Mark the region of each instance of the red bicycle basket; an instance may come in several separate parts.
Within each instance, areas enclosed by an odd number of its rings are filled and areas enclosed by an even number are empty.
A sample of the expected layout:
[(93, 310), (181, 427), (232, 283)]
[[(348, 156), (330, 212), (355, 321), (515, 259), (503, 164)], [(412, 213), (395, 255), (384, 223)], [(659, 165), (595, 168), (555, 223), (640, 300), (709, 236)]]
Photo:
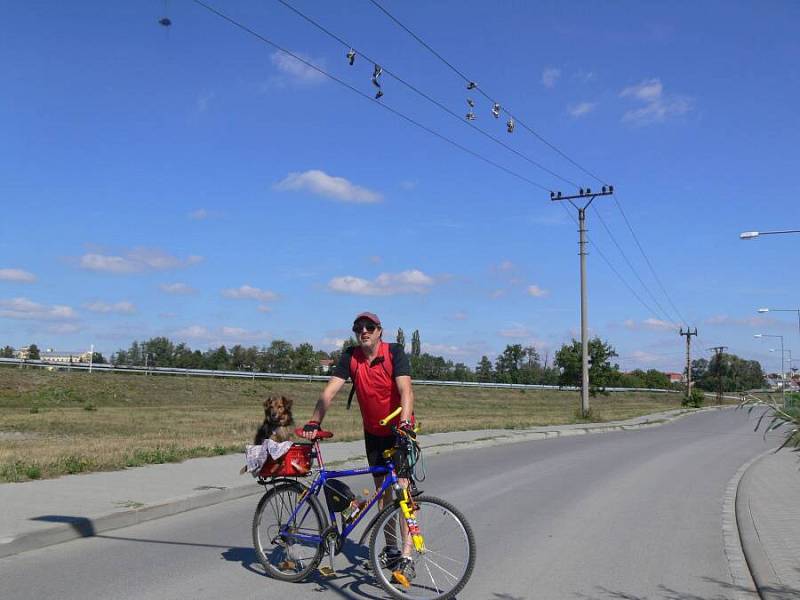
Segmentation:
[(262, 467), (259, 473), (259, 477), (290, 476), (302, 476), (307, 474), (311, 469), (311, 456), (313, 444), (294, 443), (290, 448), (287, 453), (276, 460), (269, 457)]

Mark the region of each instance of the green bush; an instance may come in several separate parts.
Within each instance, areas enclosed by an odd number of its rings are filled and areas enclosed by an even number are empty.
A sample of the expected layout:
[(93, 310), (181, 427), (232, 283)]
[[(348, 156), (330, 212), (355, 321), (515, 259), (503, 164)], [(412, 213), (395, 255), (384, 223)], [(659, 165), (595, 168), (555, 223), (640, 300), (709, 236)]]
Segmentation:
[(689, 396), (684, 398), (682, 402), (682, 406), (698, 408), (702, 406), (704, 402), (704, 393), (700, 390), (696, 388), (692, 388), (691, 392)]

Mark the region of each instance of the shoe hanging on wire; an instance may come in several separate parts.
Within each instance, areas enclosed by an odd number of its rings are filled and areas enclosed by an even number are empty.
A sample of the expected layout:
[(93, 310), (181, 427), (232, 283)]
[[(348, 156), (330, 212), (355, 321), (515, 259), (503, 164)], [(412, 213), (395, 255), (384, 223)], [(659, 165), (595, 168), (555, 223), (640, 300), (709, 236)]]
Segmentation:
[(465, 117), (467, 121), (472, 121), (476, 120), (476, 116), (474, 113), (473, 109), (475, 105), (474, 101), (470, 98), (467, 98), (466, 102), (468, 103), (469, 109)]
[(475, 89), (477, 88), (477, 84), (475, 82), (469, 81), (466, 87), (468, 91), (469, 90)]
[(513, 133), (515, 127), (515, 123), (512, 117), (507, 122), (507, 129), (508, 133)]
[(377, 93), (376, 91), (375, 99), (379, 99), (384, 95), (381, 89), (381, 85), (378, 79), (382, 74), (383, 70), (379, 65), (375, 64), (373, 73), (371, 81), (374, 86), (378, 88)]
[(356, 56), (356, 52), (351, 48), (348, 52), (346, 56), (348, 60), (350, 66), (352, 66), (354, 63)]
[(501, 110), (501, 105), (500, 107), (499, 103), (494, 103), (492, 108), (491, 111), (494, 118), (499, 118)]

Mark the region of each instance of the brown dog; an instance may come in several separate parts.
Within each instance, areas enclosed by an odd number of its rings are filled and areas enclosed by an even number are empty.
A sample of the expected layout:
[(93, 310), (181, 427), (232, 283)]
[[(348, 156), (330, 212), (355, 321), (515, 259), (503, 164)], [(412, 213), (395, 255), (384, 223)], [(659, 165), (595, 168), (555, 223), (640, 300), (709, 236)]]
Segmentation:
[(294, 422), (292, 414), (292, 400), (283, 396), (271, 395), (263, 403), (265, 415), (264, 420), (257, 432), (254, 439), (254, 445), (261, 445), (267, 438), (277, 442), (283, 442), (292, 439)]

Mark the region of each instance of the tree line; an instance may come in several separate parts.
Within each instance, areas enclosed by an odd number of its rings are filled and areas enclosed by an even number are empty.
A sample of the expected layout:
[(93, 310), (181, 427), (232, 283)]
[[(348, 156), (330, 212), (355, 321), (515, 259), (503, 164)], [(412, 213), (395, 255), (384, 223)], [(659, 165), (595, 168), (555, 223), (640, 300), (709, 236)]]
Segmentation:
[[(203, 351), (191, 348), (184, 342), (176, 343), (166, 337), (158, 336), (145, 341), (135, 341), (126, 349), (121, 349), (111, 355), (110, 362), (115, 365), (166, 367), (194, 369), (310, 374), (325, 374), (323, 360), (334, 366), (345, 349), (359, 343), (351, 336), (340, 348), (330, 352), (315, 349), (310, 343), (293, 344), (284, 340), (274, 340), (267, 346), (221, 346)], [(564, 345), (551, 358), (548, 352), (543, 355), (533, 346), (510, 344), (492, 361), (484, 354), (474, 367), (422, 351), (420, 332), (416, 329), (411, 336), (409, 359), (413, 378), (426, 380), (569, 386), (581, 386), (582, 348), (578, 339)], [(667, 389), (674, 387), (667, 374), (655, 369), (637, 369), (624, 374), (613, 360), (618, 355), (610, 343), (596, 337), (589, 341), (589, 375), (592, 395), (603, 392), (606, 387), (622, 387)], [(703, 358), (691, 361), (692, 380), (697, 388), (715, 392), (720, 386), (726, 392), (760, 388), (764, 383), (764, 373), (758, 361), (743, 359), (733, 354), (721, 353), (708, 360)], [(404, 330), (398, 328), (396, 342), (407, 348)], [(14, 357), (14, 349), (8, 345), (0, 350), (1, 357)], [(95, 363), (106, 362), (100, 353), (95, 353)], [(38, 359), (38, 349), (33, 343), (30, 348)]]

